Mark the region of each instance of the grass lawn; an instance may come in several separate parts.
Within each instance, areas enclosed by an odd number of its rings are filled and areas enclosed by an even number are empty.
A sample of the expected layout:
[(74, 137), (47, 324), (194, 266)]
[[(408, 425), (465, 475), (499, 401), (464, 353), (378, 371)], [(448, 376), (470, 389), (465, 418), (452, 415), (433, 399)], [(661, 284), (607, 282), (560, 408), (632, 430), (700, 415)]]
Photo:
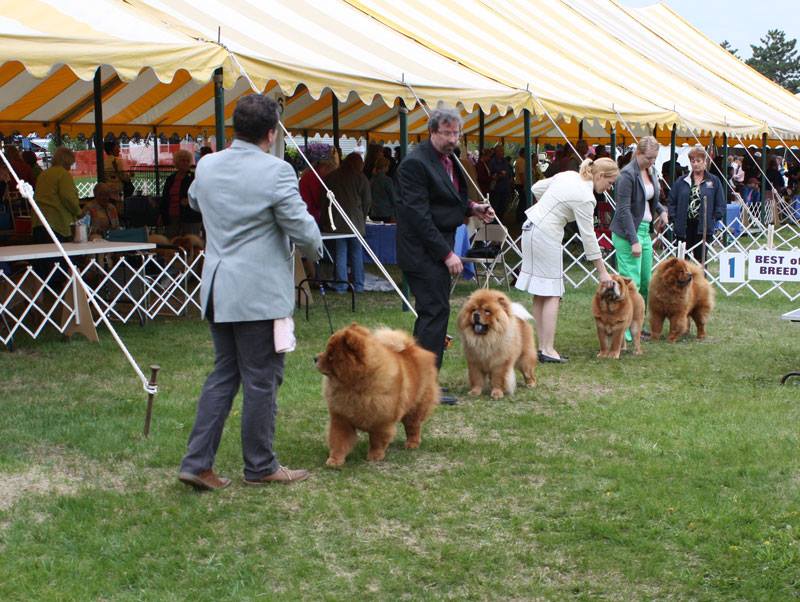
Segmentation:
[[(215, 467), (235, 480), (225, 491), (197, 495), (174, 478), (192, 425), (198, 391), (213, 362), (207, 325), (195, 319), (162, 319), (145, 327), (121, 326), (119, 331), (140, 363), (162, 365), (151, 437), (142, 439), (145, 395), (107, 332), (98, 344), (47, 337), (34, 342), (20, 338), (15, 353), (0, 353), (0, 600), (565, 600), (785, 600), (800, 597), (800, 386), (777, 384), (783, 372), (800, 368), (799, 328), (777, 318), (796, 305), (783, 298), (719, 297), (706, 342), (646, 342), (643, 358), (626, 355), (618, 362), (596, 359), (597, 343), (590, 311), (591, 287), (566, 292), (556, 343), (571, 360), (567, 365), (540, 365), (537, 387), (497, 402), (488, 398), (466, 399), (466, 370), (459, 343), (448, 351), (440, 380), (463, 399), (459, 406), (439, 408), (424, 428), (421, 449), (404, 451), (400, 434), (382, 463), (367, 464), (364, 436), (341, 471), (324, 468), (327, 413), (312, 360), (330, 334), (322, 305), (313, 305), (309, 323), (298, 313), (299, 349), (289, 357), (281, 394), (276, 448), (283, 463), (312, 470), (311, 480), (294, 486), (251, 489), (240, 484), (239, 399), (229, 420)], [(371, 293), (361, 297), (354, 315), (343, 296), (331, 298), (334, 328), (355, 321), (411, 329), (412, 318), (392, 295)], [(453, 314), (471, 288), (458, 289)]]

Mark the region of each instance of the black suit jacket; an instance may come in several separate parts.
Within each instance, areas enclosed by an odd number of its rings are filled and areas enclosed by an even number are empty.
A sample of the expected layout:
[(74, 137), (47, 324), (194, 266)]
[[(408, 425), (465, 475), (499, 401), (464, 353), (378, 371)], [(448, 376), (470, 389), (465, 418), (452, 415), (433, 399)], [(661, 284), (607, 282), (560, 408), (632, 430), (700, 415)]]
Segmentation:
[(469, 211), (466, 180), (458, 165), (458, 158), (451, 154), (453, 168), (459, 183), (459, 192), (455, 189), (446, 172), (437, 152), (428, 140), (417, 146), (401, 163), (398, 171), (400, 192), (397, 204), (397, 246), (398, 262), (402, 270), (416, 272), (425, 271), (433, 264), (440, 264), (453, 249), (455, 230), (462, 224)]

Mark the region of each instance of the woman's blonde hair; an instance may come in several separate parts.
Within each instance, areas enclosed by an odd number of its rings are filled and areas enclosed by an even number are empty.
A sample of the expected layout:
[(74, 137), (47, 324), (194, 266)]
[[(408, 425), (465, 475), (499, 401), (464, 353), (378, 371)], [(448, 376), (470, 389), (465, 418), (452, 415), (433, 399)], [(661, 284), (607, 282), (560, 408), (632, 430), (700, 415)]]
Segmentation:
[(609, 177), (618, 175), (619, 169), (615, 161), (606, 157), (595, 160), (589, 159), (584, 160), (581, 164), (579, 170), (581, 177), (587, 180), (592, 179), (596, 175), (601, 175), (605, 177)]
[(696, 157), (702, 157), (706, 159), (706, 163), (708, 163), (708, 159), (707, 154), (703, 146), (699, 144), (697, 144), (688, 152), (688, 156), (690, 160)]
[(52, 165), (58, 165), (68, 170), (75, 161), (75, 156), (72, 150), (66, 147), (62, 146), (55, 149), (52, 159)]
[(636, 154), (640, 155), (654, 150), (657, 151), (660, 147), (658, 140), (653, 136), (645, 136), (640, 138), (637, 145)]

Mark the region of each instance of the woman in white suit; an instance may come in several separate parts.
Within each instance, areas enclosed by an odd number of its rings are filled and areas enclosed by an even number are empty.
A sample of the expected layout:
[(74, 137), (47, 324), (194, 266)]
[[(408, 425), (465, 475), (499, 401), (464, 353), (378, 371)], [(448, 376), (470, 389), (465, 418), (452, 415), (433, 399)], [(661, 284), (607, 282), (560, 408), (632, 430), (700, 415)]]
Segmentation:
[(515, 287), (533, 295), (533, 309), (539, 347), (539, 360), (543, 362), (561, 363), (568, 361), (555, 350), (554, 343), (560, 299), (564, 295), (562, 249), (565, 224), (576, 220), (586, 257), (594, 263), (601, 283), (612, 282), (601, 257), (601, 252), (594, 230), (593, 214), (596, 201), (593, 193), (606, 193), (613, 185), (619, 173), (616, 163), (607, 157), (595, 161), (588, 159), (583, 161), (578, 172), (566, 171), (536, 183), (531, 189), (538, 202), (526, 211), (527, 220), (523, 226), (522, 244), (523, 264)]

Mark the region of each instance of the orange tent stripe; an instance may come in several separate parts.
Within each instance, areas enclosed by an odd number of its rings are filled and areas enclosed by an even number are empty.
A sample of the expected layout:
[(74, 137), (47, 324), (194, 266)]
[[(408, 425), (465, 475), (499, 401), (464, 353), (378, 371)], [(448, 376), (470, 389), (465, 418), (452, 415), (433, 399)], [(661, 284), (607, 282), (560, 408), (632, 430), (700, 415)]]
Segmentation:
[(320, 112), (326, 106), (330, 107), (331, 103), (331, 91), (326, 91), (318, 100), (314, 101), (307, 107), (296, 114), (291, 116), (291, 121), (296, 123), (313, 116)]
[(3, 118), (10, 121), (21, 120), (64, 91), (79, 79), (68, 66), (61, 66), (55, 73), (3, 110)]
[(0, 86), (4, 85), (19, 74), (24, 71), (24, 66), (20, 63), (16, 61), (11, 61), (0, 66)]
[(214, 98), (214, 83), (210, 82), (166, 113), (158, 118), (158, 123), (169, 122), (173, 123), (200, 107), (203, 104)]
[(165, 84), (159, 83), (122, 111), (104, 121), (110, 124), (121, 124), (134, 123), (138, 117), (167, 98), (178, 89), (190, 81), (191, 77), (186, 71), (182, 70), (176, 73), (171, 83)]

